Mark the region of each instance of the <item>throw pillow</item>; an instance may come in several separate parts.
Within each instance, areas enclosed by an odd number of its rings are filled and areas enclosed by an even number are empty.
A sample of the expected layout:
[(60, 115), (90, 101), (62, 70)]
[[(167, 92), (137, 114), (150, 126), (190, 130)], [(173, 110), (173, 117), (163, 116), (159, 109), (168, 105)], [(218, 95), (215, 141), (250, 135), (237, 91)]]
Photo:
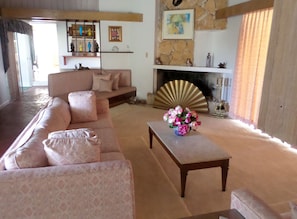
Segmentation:
[(78, 129), (64, 130), (52, 132), (48, 134), (48, 138), (52, 139), (55, 138), (88, 138), (97, 137), (96, 133), (92, 129), (86, 128), (80, 128)]
[(69, 93), (68, 98), (70, 107), (71, 115), (71, 123), (85, 122), (96, 121), (97, 119), (96, 98), (96, 94), (92, 91), (79, 91), (77, 92), (73, 92)]
[(293, 202), (289, 202), (289, 204), (291, 208), (291, 219), (297, 219), (297, 204)]
[(99, 82), (99, 87), (98, 91), (101, 92), (107, 91), (105, 92), (110, 92), (112, 91), (112, 87), (113, 81), (111, 80), (105, 80), (101, 79)]
[(98, 162), (100, 161), (100, 142), (98, 138), (61, 138), (59, 139), (47, 139), (43, 141), (44, 148), (49, 164), (54, 166), (59, 165), (79, 164), (83, 163)]
[(112, 87), (113, 90), (118, 90), (119, 88), (120, 73), (116, 73), (111, 75), (111, 80), (113, 80)]
[(99, 74), (93, 73), (93, 81), (92, 90), (99, 90), (100, 86), (100, 80), (110, 80), (111, 78), (111, 74)]

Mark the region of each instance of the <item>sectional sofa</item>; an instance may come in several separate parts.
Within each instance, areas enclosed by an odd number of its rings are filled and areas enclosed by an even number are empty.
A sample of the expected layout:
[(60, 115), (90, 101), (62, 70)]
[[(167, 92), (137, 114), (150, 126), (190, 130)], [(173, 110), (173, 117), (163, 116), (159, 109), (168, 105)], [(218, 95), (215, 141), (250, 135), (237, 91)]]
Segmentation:
[(130, 161), (126, 160), (121, 150), (109, 111), (109, 104), (107, 99), (97, 99), (93, 91), (85, 91), (83, 92), (73, 92), (68, 95), (69, 102), (57, 97), (52, 98), (42, 110), (37, 114), (20, 134), (6, 152), (0, 159), (0, 218), (96, 218), (135, 218), (135, 206), (133, 173)]
[(54, 97), (60, 97), (65, 100), (67, 100), (68, 95), (70, 92), (77, 91), (94, 90), (98, 99), (108, 99), (110, 107), (126, 102), (128, 102), (130, 98), (136, 98), (136, 87), (132, 85), (132, 74), (130, 69), (91, 69), (89, 70), (78, 70), (61, 72), (57, 73), (53, 73), (48, 75), (48, 84), (49, 96)]

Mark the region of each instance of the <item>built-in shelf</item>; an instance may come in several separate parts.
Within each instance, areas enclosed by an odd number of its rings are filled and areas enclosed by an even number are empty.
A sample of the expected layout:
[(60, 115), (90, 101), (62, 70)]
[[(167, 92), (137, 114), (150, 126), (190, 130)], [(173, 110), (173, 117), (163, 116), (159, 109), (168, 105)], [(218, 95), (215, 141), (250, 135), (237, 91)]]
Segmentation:
[(200, 72), (215, 73), (232, 74), (232, 69), (221, 68), (209, 67), (190, 66), (183, 66), (165, 65), (153, 65), (153, 68), (156, 69), (170, 70), (185, 71)]
[(100, 58), (100, 56), (91, 56), (81, 55), (77, 55), (75, 56), (63, 56), (64, 65), (68, 64), (67, 63), (67, 59), (72, 58)]
[(100, 55), (97, 54), (104, 53), (112, 53), (116, 54), (116, 53), (120, 54), (129, 53), (133, 53), (133, 51), (101, 51), (98, 53), (90, 53), (92, 55), (87, 55), (88, 53), (82, 53), (82, 55), (69, 55), (63, 56), (64, 65), (68, 64), (67, 63), (67, 59), (74, 58), (100, 58)]
[(100, 51), (100, 53), (133, 53), (133, 51)]

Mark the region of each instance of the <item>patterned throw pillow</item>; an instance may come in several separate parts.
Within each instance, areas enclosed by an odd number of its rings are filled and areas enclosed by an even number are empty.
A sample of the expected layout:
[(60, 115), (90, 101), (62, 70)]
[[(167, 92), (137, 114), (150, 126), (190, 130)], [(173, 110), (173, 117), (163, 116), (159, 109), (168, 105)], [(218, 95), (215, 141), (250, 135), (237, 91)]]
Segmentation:
[(80, 164), (84, 163), (99, 162), (100, 160), (100, 146), (101, 142), (98, 138), (94, 137), (95, 138), (67, 138), (47, 139), (43, 141), (44, 148), (48, 161), (49, 165), (55, 166), (60, 165)]
[(48, 138), (52, 138), (50, 139), (57, 138), (85, 138), (96, 137), (96, 132), (93, 130), (89, 128), (80, 128), (76, 129), (64, 130), (52, 132), (48, 134)]

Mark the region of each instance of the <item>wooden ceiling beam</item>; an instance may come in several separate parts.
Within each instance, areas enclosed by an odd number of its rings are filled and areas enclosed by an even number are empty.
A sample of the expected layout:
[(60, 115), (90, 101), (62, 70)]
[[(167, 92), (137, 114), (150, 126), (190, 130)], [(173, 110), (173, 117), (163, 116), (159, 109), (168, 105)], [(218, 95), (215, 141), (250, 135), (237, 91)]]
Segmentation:
[(242, 3), (232, 6), (217, 10), (216, 13), (216, 19), (221, 19), (243, 14), (254, 11), (264, 9), (273, 7), (274, 1), (275, 0), (253, 0), (246, 2)]
[(101, 20), (118, 21), (139, 22), (143, 22), (143, 15), (139, 13), (135, 13), (113, 12), (89, 11), (77, 11), (59, 10), (55, 10), (28, 8), (0, 8), (0, 14), (1, 18), (13, 19), (34, 20), (58, 20), (62, 21), (69, 20), (80, 20), (97, 21)]

